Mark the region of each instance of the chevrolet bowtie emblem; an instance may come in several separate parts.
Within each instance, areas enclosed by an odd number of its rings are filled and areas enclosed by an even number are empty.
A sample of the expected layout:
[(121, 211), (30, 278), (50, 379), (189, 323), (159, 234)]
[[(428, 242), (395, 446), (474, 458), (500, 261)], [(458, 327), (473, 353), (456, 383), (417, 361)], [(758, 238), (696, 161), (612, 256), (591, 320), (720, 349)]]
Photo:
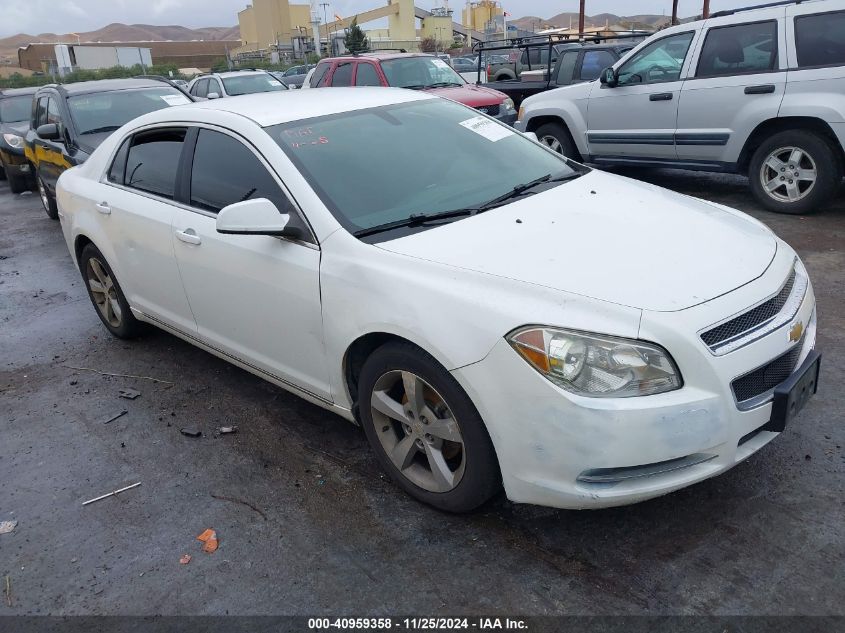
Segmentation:
[(789, 332), (789, 342), (798, 342), (801, 338), (804, 331), (804, 327), (803, 322), (799, 321), (793, 325)]

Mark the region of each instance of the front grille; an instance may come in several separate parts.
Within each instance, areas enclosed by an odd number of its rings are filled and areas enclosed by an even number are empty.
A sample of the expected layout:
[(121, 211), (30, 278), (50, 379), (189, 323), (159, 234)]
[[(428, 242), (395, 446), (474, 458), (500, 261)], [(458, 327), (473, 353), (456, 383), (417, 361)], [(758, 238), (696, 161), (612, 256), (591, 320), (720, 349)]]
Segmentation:
[(803, 345), (804, 339), (799, 342), (785, 353), (759, 368), (734, 380), (731, 384), (735, 399), (740, 409), (748, 409), (766, 399), (771, 391), (790, 376), (797, 366)]
[(478, 107), (476, 109), (481, 112), (487, 114), (491, 116), (497, 116), (500, 112), (500, 105), (492, 105), (488, 106), (484, 106)]
[(796, 274), (794, 270), (778, 294), (754, 308), (716, 327), (701, 334), (701, 339), (712, 349), (720, 344), (754, 328), (774, 317), (782, 310), (788, 299), (795, 284)]

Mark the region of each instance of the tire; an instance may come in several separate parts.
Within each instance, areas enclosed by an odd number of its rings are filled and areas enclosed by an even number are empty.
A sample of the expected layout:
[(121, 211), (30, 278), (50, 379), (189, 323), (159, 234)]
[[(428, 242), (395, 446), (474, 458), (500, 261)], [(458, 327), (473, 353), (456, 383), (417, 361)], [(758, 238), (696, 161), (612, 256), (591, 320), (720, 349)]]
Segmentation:
[[(80, 257), (80, 269), (89, 297), (100, 319), (111, 334), (118, 338), (125, 339), (135, 338), (144, 332), (144, 324), (136, 319), (132, 313), (124, 294), (112, 270), (102, 253), (93, 244), (89, 244), (84, 247)], [(106, 292), (101, 292), (96, 288), (99, 281), (99, 288), (105, 288)]]
[(547, 123), (538, 127), (535, 132), (539, 141), (551, 149), (573, 160), (580, 161), (581, 157), (569, 133), (563, 125), (558, 123)]
[(748, 175), (752, 192), (757, 201), (767, 209), (777, 213), (797, 215), (811, 214), (819, 210), (836, 194), (843, 176), (843, 168), (837, 152), (825, 138), (809, 130), (791, 130), (778, 133), (766, 139), (755, 151), (750, 162)]
[(36, 175), (37, 186), (42, 205), (49, 218), (54, 220), (58, 220), (58, 211), (56, 201), (46, 188), (40, 175)]
[[(457, 513), (468, 512), (482, 505), (501, 489), (501, 475), (493, 446), (482, 419), (469, 398), (454, 378), (431, 355), (408, 343), (395, 342), (386, 344), (374, 351), (364, 364), (359, 379), (359, 405), (360, 417), (366, 436), (382, 466), (396, 483), (413, 497), (440, 510)], [(416, 398), (409, 398), (406, 382), (414, 385), (413, 392), (423, 395), (418, 406)]]
[(0, 166), (0, 181), (8, 179), (7, 178), (7, 174), (5, 168), (1, 163)]
[(9, 175), (8, 177), (9, 185), (11, 193), (18, 194), (30, 190), (30, 183), (27, 176), (17, 175)]

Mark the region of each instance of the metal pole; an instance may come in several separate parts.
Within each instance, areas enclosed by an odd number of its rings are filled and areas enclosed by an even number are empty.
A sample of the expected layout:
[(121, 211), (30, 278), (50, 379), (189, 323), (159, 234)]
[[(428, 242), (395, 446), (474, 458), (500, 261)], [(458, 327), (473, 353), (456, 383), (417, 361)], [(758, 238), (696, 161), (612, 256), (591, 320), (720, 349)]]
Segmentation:
[(579, 19), (579, 39), (582, 40), (584, 39), (585, 24), (585, 20), (586, 0), (580, 0)]
[(672, 16), (671, 23), (673, 26), (679, 24), (678, 17), (678, 8), (679, 0), (673, 0)]
[(704, 0), (703, 5), (702, 15), (703, 19), (708, 19), (710, 16), (710, 0)]

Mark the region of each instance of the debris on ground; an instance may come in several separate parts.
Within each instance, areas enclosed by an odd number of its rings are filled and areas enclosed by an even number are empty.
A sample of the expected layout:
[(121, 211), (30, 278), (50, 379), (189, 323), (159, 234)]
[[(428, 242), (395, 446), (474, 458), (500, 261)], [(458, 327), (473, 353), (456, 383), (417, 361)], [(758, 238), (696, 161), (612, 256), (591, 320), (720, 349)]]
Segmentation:
[(180, 429), (180, 433), (185, 436), (195, 438), (202, 436), (202, 432), (198, 429), (190, 427), (184, 427)]
[(218, 549), (218, 541), (216, 531), (210, 528), (208, 528), (196, 538), (198, 540), (204, 543), (202, 550), (207, 553), (212, 553)]
[(82, 504), (84, 506), (101, 500), (109, 497), (118, 495), (118, 494), (137, 487), (141, 485), (141, 481), (136, 483), (113, 491), (95, 498), (91, 499), (87, 501)]
[(141, 392), (133, 389), (120, 389), (119, 392), (119, 397), (131, 400), (138, 398), (141, 394)]
[(5, 590), (6, 600), (8, 607), (12, 607), (11, 583), (11, 579), (8, 574), (5, 578)]
[(261, 516), (266, 522), (267, 516), (262, 510), (252, 503), (248, 501), (234, 497), (219, 495), (212, 493), (210, 496), (215, 499), (234, 503), (243, 505), (250, 508)]
[(8, 521), (4, 521), (0, 522), (0, 534), (10, 533), (14, 530), (18, 523), (18, 521), (14, 520), (10, 520)]
[(189, 554), (185, 554), (179, 560), (180, 564), (185, 565), (189, 564), (193, 557)]
[(103, 424), (108, 424), (118, 419), (129, 412), (125, 409), (113, 414), (105, 420), (104, 420)]
[[(148, 380), (155, 382), (173, 385), (173, 382), (148, 376), (123, 374), (119, 373), (104, 372), (96, 369), (83, 367), (78, 367), (70, 365), (63, 365), (61, 366), (72, 370), (93, 372), (104, 376), (113, 377), (130, 378)], [(92, 337), (95, 339), (98, 337)]]
[(238, 426), (235, 425), (231, 426), (223, 426), (218, 429), (219, 434), (223, 435), (237, 433), (238, 431)]

